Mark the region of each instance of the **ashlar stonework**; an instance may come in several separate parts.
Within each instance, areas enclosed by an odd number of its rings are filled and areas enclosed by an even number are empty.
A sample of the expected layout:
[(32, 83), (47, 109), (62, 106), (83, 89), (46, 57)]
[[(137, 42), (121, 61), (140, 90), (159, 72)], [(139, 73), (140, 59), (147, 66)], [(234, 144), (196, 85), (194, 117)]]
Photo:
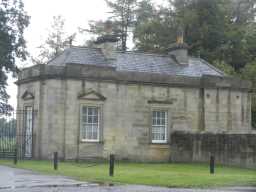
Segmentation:
[[(253, 135), (251, 124), (251, 109), (250, 82), (230, 77), (226, 75), (202, 59), (189, 57), (186, 51), (178, 51), (179, 56), (175, 57), (177, 50), (173, 47), (168, 55), (158, 55), (141, 53), (123, 52), (108, 53), (115, 50), (110, 45), (114, 46), (115, 41), (101, 38), (101, 42), (96, 45), (101, 48), (94, 48), (72, 47), (66, 50), (60, 55), (45, 65), (37, 65), (24, 69), (20, 72), (18, 82), (18, 109), (24, 109), (28, 105), (38, 112), (33, 114), (33, 145), (32, 156), (36, 159), (51, 159), (53, 152), (58, 151), (60, 158), (67, 160), (73, 159), (106, 158), (112, 153), (116, 155), (117, 159), (140, 161), (160, 161), (165, 162), (175, 159), (182, 161), (176, 148), (172, 148), (173, 135), (178, 131), (187, 134), (245, 134)], [(19, 115), (17, 119), (18, 133), (24, 132), (27, 125), (26, 120), (23, 115)], [(163, 137), (163, 140), (153, 140), (154, 134)], [(93, 140), (86, 140), (87, 134), (92, 134)], [(177, 49), (186, 49), (186, 46), (177, 45)], [(94, 123), (90, 124), (90, 117), (96, 118)], [(94, 111), (92, 117), (88, 111)], [(101, 45), (107, 42), (107, 46)], [(155, 123), (162, 126), (153, 125)], [(110, 50), (101, 50), (107, 48)]]

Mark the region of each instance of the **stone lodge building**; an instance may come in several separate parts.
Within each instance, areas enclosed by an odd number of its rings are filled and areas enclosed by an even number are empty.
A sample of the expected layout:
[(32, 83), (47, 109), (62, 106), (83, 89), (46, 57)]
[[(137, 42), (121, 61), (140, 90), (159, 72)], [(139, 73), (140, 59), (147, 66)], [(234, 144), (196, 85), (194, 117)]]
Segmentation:
[(234, 135), (247, 135), (251, 133), (251, 115), (250, 82), (237, 79), (228, 76), (202, 59), (188, 56), (187, 47), (180, 36), (177, 42), (170, 47), (168, 54), (162, 55), (132, 52), (120, 52), (115, 50), (116, 40), (113, 36), (107, 35), (97, 39), (95, 43), (95, 48), (77, 47), (71, 47), (45, 65), (37, 65), (21, 70), (18, 81), (18, 109), (23, 109), (25, 114), (17, 116), (18, 133), (33, 134), (33, 139), (25, 144), (23, 154), (28, 157), (39, 159), (47, 159), (52, 158), (52, 153), (58, 151), (60, 157), (67, 160), (72, 159), (106, 158), (113, 152), (118, 159), (138, 161), (142, 161), (197, 160), (207, 160), (208, 151), (200, 158), (201, 153), (194, 154), (193, 157), (181, 155), (177, 146), (175, 135), (177, 133), (189, 134)]

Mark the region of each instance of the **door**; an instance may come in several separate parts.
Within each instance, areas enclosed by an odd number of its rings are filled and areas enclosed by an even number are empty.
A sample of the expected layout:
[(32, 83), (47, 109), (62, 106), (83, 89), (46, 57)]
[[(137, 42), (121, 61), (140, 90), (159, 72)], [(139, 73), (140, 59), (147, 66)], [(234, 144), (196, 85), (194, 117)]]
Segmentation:
[(25, 120), (24, 124), (25, 128), (24, 141), (24, 157), (27, 158), (32, 158), (32, 148), (33, 142), (32, 138), (33, 130), (33, 108), (30, 106), (26, 106), (25, 109)]

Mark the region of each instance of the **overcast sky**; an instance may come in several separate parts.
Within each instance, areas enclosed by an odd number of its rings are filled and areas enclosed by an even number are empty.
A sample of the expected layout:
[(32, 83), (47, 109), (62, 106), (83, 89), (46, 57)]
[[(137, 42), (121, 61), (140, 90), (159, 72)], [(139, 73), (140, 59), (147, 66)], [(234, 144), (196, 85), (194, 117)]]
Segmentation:
[[(23, 0), (25, 8), (28, 14), (31, 18), (29, 27), (25, 30), (25, 38), (27, 42), (28, 52), (33, 55), (35, 55), (38, 46), (43, 43), (46, 38), (52, 22), (53, 20), (53, 16), (61, 15), (65, 20), (65, 29), (67, 33), (72, 33), (77, 31), (78, 27), (87, 28), (89, 20), (106, 20), (108, 16), (109, 9), (106, 4), (104, 0)], [(14, 84), (14, 79), (10, 78), (8, 83), (9, 85), (7, 90), (11, 97), (11, 98), (8, 102), (16, 108), (16, 102), (17, 88)], [(160, 4), (167, 0), (153, 0), (155, 3)], [(28, 61), (26, 65), (27, 66), (31, 65), (32, 63)]]

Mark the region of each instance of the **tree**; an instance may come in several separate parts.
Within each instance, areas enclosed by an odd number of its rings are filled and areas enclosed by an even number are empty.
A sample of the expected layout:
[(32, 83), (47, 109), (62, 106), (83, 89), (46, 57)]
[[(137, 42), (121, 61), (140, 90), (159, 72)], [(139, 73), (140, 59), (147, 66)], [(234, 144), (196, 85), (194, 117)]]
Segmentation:
[(181, 19), (183, 16), (183, 22), (187, 43), (191, 46), (190, 51), (193, 55), (200, 53), (201, 57), (206, 59), (211, 62), (217, 59), (221, 59), (222, 56), (220, 50), (221, 46), (225, 43), (226, 39), (225, 32), (225, 28), (227, 21), (225, 17), (225, 10), (223, 10), (221, 5), (226, 3), (221, 0), (214, 0), (210, 1), (200, 0), (196, 0), (187, 5), (186, 10), (185, 8), (185, 13), (180, 13), (184, 15), (178, 15)]
[(89, 29), (79, 28), (79, 33), (83, 34), (87, 33), (87, 34), (91, 35), (91, 38), (84, 43), (86, 47), (93, 47), (96, 40), (96, 38), (101, 36), (106, 35), (106, 25), (110, 24), (112, 29), (112, 33), (116, 36), (119, 36), (119, 28), (118, 24), (110, 21), (104, 21), (101, 20), (97, 21), (89, 21)]
[(136, 19), (134, 33), (134, 37), (135, 49), (142, 51), (148, 52), (152, 52), (161, 53), (165, 52), (169, 45), (175, 41), (176, 37), (176, 25), (172, 16), (172, 10), (165, 8), (161, 7), (160, 9), (156, 9), (154, 5), (151, 1), (144, 0), (138, 3), (138, 7), (136, 11)]
[(237, 76), (239, 75), (232, 66), (229, 65), (223, 61), (216, 60), (218, 61), (214, 61), (213, 63), (219, 70), (223, 71), (226, 75), (233, 76)]
[(209, 1), (205, 0), (169, 0), (169, 6), (156, 9), (154, 5), (146, 1), (142, 1), (139, 5), (137, 13), (137, 18), (139, 18), (135, 26), (134, 37), (136, 49), (143, 51), (160, 52), (165, 52), (171, 43), (175, 42), (175, 32), (180, 25), (184, 28), (185, 40), (188, 44), (190, 54), (202, 57), (213, 63), (225, 63), (229, 65), (238, 72), (248, 63), (252, 62), (256, 55), (255, 52), (256, 47), (255, 44), (256, 37), (255, 32), (255, 14), (256, 0), (213, 0)]
[(112, 10), (111, 13), (112, 14), (110, 18), (115, 24), (118, 29), (118, 36), (120, 36), (121, 42), (121, 49), (122, 51), (126, 51), (127, 49), (127, 41), (129, 33), (129, 29), (133, 26), (135, 17), (135, 12), (136, 8), (137, 0), (105, 0), (107, 4), (111, 9)]
[[(111, 21), (112, 25), (113, 35), (114, 35), (119, 38), (120, 38), (120, 44), (117, 48), (122, 51), (126, 51), (127, 49), (127, 43), (129, 35), (132, 35), (133, 27), (134, 29), (135, 19), (135, 14), (137, 6), (137, 0), (105, 0), (107, 4), (110, 8), (111, 9), (110, 14), (110, 16), (107, 21), (90, 21), (89, 24), (89, 29), (81, 29), (80, 32), (88, 32), (93, 35), (100, 36), (105, 34), (105, 28), (106, 22), (107, 22)], [(86, 42), (86, 46), (87, 45), (91, 46), (92, 42), (93, 39)]]
[(76, 36), (76, 33), (73, 34), (68, 36), (64, 31), (65, 21), (63, 17), (59, 15), (60, 16), (55, 16), (53, 17), (53, 21), (51, 25), (51, 29), (45, 42), (38, 47), (39, 49), (39, 55), (35, 57), (32, 57), (32, 61), (36, 64), (44, 64), (46, 63), (53, 58), (62, 53), (65, 48), (72, 45), (73, 42)]
[(220, 0), (207, 1), (203, 0), (169, 0), (169, 7), (160, 7), (158, 10), (151, 5), (146, 3), (146, 1), (141, 4), (139, 10), (143, 10), (137, 13), (138, 17), (145, 12), (145, 6), (151, 13), (155, 13), (149, 17), (145, 17), (139, 20), (135, 30), (136, 45), (137, 49), (141, 49), (144, 51), (148, 51), (152, 47), (154, 52), (165, 52), (171, 44), (175, 42), (177, 28), (180, 27), (184, 28), (186, 42), (190, 45), (190, 53), (198, 55), (199, 51), (202, 58), (206, 58), (211, 61), (215, 60), (218, 55), (218, 51), (217, 47), (224, 41), (225, 33), (224, 28), (226, 20), (224, 12), (219, 4)]
[(231, 9), (232, 12), (231, 12), (233, 19), (232, 21), (237, 24), (242, 24), (249, 23), (255, 21), (256, 6), (256, 1), (254, 0), (231, 0), (231, 5), (230, 3)]
[(18, 68), (16, 63), (17, 59), (26, 60), (27, 53), (26, 50), (26, 43), (23, 35), (25, 29), (29, 24), (29, 17), (24, 10), (24, 5), (22, 0), (2, 0), (0, 3), (0, 113), (7, 112), (13, 108), (7, 104), (9, 96), (6, 91), (7, 81), (7, 73), (13, 73), (13, 76), (17, 72)]

